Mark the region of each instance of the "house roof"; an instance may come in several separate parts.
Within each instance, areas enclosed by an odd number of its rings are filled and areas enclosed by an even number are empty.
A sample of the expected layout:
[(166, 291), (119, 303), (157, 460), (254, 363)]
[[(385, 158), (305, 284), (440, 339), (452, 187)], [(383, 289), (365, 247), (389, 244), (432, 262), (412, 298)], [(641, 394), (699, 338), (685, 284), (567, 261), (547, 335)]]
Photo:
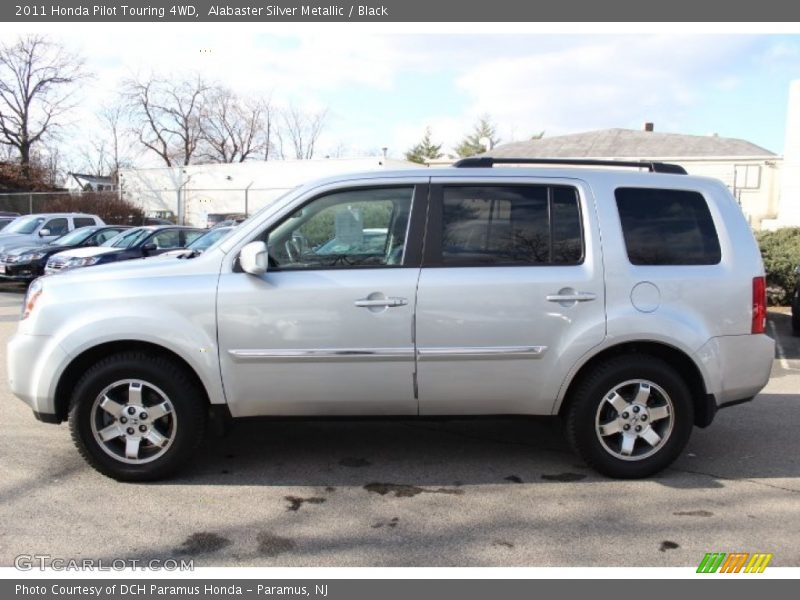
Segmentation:
[(553, 157), (558, 158), (665, 158), (694, 157), (777, 156), (773, 152), (745, 140), (721, 137), (716, 135), (704, 136), (654, 132), (624, 129), (606, 129), (498, 145), (485, 155), (496, 157), (533, 158)]

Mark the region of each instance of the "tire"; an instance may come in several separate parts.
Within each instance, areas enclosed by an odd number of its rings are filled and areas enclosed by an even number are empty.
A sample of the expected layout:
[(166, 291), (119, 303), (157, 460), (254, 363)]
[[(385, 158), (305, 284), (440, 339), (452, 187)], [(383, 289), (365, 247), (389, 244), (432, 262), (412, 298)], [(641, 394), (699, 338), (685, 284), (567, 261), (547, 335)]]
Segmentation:
[(193, 453), (202, 441), (206, 427), (207, 409), (204, 393), (184, 369), (168, 359), (139, 352), (124, 352), (107, 357), (90, 368), (77, 383), (71, 398), (69, 414), (69, 425), (73, 441), (82, 457), (99, 472), (119, 481), (149, 481), (163, 478), (177, 470)]
[(693, 425), (693, 404), (687, 384), (674, 368), (658, 358), (645, 355), (626, 355), (614, 358), (596, 366), (577, 383), (566, 412), (566, 436), (573, 450), (598, 472), (614, 478), (629, 479), (648, 477), (666, 468), (678, 457), (688, 441)]

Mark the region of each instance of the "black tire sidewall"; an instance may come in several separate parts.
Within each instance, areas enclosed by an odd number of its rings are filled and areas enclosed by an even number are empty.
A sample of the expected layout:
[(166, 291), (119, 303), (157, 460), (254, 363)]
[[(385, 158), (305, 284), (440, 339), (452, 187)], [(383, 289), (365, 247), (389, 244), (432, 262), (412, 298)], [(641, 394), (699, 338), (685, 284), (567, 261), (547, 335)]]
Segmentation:
[[(75, 387), (70, 404), (69, 422), (74, 442), (85, 459), (98, 471), (117, 480), (128, 481), (147, 481), (161, 478), (171, 473), (187, 460), (202, 439), (205, 423), (205, 408), (202, 395), (184, 371), (167, 360), (140, 354), (126, 354), (109, 357), (88, 370)], [(157, 387), (165, 393), (172, 404), (177, 422), (177, 428), (173, 442), (163, 456), (151, 462), (137, 465), (117, 461), (103, 450), (91, 431), (91, 415), (94, 402), (100, 392), (110, 384), (125, 379), (140, 379)]]
[[(568, 412), (567, 421), (568, 439), (573, 447), (593, 468), (606, 475), (617, 478), (641, 478), (655, 474), (670, 465), (679, 455), (688, 441), (693, 427), (693, 404), (688, 386), (676, 370), (660, 359), (646, 356), (627, 356), (614, 359), (594, 369), (577, 388)], [(635, 379), (643, 379), (655, 383), (665, 391), (673, 403), (673, 428), (669, 438), (661, 449), (650, 457), (635, 461), (626, 461), (615, 457), (605, 450), (597, 436), (595, 422), (598, 407), (607, 393), (623, 382)]]

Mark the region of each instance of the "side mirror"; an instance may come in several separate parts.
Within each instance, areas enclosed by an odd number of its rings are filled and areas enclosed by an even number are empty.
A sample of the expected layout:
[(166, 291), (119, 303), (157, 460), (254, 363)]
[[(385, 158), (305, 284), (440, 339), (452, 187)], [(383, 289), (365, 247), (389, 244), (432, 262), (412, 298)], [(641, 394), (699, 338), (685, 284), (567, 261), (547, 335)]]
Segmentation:
[(262, 275), (267, 272), (268, 260), (268, 253), (266, 244), (262, 241), (257, 241), (249, 243), (242, 248), (239, 255), (239, 262), (243, 271), (252, 275)]
[(40, 230), (39, 229), (38, 235), (41, 237), (46, 237), (51, 235), (50, 229), (44, 228)]
[(142, 249), (143, 253), (148, 254), (158, 249), (155, 243), (149, 243), (144, 245), (143, 244)]

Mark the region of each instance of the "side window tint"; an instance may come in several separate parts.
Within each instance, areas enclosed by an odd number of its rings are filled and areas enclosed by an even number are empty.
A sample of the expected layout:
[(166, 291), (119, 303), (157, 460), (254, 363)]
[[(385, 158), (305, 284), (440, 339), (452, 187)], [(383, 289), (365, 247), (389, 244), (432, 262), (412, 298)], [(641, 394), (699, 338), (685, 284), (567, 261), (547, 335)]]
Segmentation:
[(69, 232), (68, 220), (65, 218), (56, 218), (48, 221), (43, 227), (43, 229), (48, 229), (51, 236), (60, 236), (65, 234)]
[(86, 245), (94, 246), (96, 245), (100, 245), (118, 234), (120, 230), (104, 230), (97, 233), (91, 237)]
[(180, 240), (180, 235), (178, 230), (167, 230), (155, 234), (148, 243), (151, 243), (155, 244), (157, 249), (169, 249), (181, 247)]
[(205, 233), (205, 231), (183, 231), (182, 236), (183, 240), (181, 245), (185, 247), (186, 246), (191, 243), (199, 237)]
[(272, 267), (284, 269), (347, 268), (371, 266), (396, 266), (402, 263), (413, 193), (412, 187), (344, 191), (318, 198), (294, 213), (269, 232), (267, 240)]
[(74, 228), (79, 228), (87, 226), (92, 226), (97, 225), (94, 219), (82, 217), (72, 219), (74, 223)]
[(573, 188), (544, 186), (453, 186), (444, 188), (442, 211), (442, 265), (529, 265), (576, 264), (582, 260), (582, 240), (577, 191)]
[(700, 193), (693, 191), (638, 188), (617, 188), (615, 194), (628, 256), (633, 265), (701, 265), (718, 264), (721, 259), (721, 250), (716, 230), (705, 199)]

